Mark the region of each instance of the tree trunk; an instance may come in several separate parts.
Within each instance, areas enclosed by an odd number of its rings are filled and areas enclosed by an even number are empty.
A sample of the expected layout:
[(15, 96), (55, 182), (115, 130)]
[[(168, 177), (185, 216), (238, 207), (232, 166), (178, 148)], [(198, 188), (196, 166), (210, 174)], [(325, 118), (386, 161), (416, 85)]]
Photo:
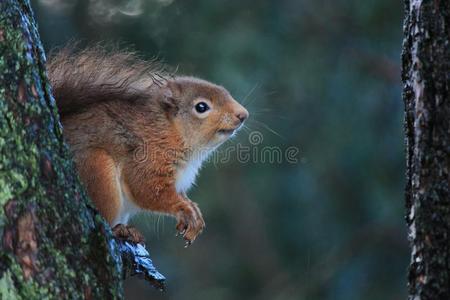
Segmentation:
[(61, 127), (45, 70), (45, 58), (31, 9), (28, 0), (0, 0), (0, 242), (0, 299), (42, 299), (46, 298), (67, 299), (114, 299), (122, 297), (122, 274), (120, 257), (117, 245), (111, 236), (109, 227), (91, 206), (77, 176), (67, 148), (63, 141)]
[(406, 145), (407, 171), (406, 193), (407, 223), (409, 227), (409, 236), (412, 248), (411, 264), (409, 270), (409, 300), (450, 299), (450, 203), (449, 184), (450, 156), (450, 96), (449, 92), (450, 78), (450, 1), (436, 0), (405, 0), (404, 40), (402, 57), (403, 63), (402, 76), (404, 87)]

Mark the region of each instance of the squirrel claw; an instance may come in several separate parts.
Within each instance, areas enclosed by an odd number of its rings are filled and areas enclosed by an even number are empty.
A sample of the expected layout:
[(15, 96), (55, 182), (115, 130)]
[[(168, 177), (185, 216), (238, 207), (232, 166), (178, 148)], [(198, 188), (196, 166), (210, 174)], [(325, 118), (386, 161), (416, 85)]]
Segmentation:
[(183, 238), (185, 234), (187, 229), (187, 225), (183, 225), (180, 223), (176, 226), (177, 230), (176, 237), (181, 236), (183, 236)]
[(191, 201), (186, 202), (188, 205), (182, 208), (177, 216), (178, 222), (176, 228), (178, 232), (186, 241), (185, 248), (192, 244), (192, 243), (196, 238), (203, 230), (205, 226), (205, 223), (203, 219), (200, 211), (195, 203)]

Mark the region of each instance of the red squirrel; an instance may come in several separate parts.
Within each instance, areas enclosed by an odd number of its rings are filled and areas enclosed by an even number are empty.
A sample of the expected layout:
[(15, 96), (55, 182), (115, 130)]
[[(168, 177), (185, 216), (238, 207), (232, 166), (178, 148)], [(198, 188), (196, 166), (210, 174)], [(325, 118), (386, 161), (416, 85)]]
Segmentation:
[(187, 197), (187, 192), (193, 184), (203, 161), (220, 145), (237, 132), (249, 115), (248, 111), (232, 97), (225, 88), (198, 78), (170, 75), (161, 71), (155, 63), (142, 60), (132, 53), (121, 51), (108, 52), (99, 47), (95, 47), (76, 52), (68, 48), (61, 50), (50, 58), (47, 66), (51, 83), (63, 126), (64, 135), (73, 155), (77, 169), (90, 197), (101, 214), (112, 227), (127, 223), (129, 218), (141, 210), (146, 210), (171, 215), (177, 219), (176, 230), (191, 244), (206, 226), (198, 205)]

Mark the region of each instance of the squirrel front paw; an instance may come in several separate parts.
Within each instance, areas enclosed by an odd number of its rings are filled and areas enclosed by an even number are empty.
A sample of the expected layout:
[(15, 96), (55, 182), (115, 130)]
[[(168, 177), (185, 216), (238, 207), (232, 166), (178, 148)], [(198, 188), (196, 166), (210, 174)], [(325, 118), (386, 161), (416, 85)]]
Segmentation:
[(205, 227), (205, 223), (202, 216), (201, 212), (196, 203), (188, 200), (179, 210), (176, 216), (177, 220), (176, 228), (179, 234), (181, 234), (186, 241), (186, 247), (193, 243), (197, 236), (202, 232)]

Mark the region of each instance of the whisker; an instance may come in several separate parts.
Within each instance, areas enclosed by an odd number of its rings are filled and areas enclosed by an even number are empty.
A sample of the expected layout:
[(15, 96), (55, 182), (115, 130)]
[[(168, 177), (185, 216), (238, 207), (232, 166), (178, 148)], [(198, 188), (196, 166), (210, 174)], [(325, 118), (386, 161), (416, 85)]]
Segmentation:
[(244, 125), (243, 125), (242, 129), (248, 134), (251, 133), (250, 127), (249, 129), (248, 126)]
[(244, 98), (243, 97), (242, 103), (245, 107), (246, 106), (252, 101), (250, 101), (247, 103), (245, 102), (248, 98), (254, 91), (257, 88), (258, 84), (259, 83), (256, 83), (247, 94)]
[(245, 124), (245, 128), (249, 130), (249, 134), (250, 133), (255, 130), (249, 126), (251, 125), (247, 123)]
[[(273, 95), (277, 93), (276, 91), (269, 91), (271, 92), (261, 93), (260, 92), (259, 98), (263, 98)], [(250, 104), (254, 101), (255, 98), (253, 98), (248, 101), (245, 106), (251, 109), (253, 108), (249, 106), (251, 105)]]
[(157, 223), (157, 219), (155, 215), (151, 215), (152, 218), (151, 218), (153, 222), (153, 230), (156, 234), (157, 232), (157, 226), (156, 228)]
[(251, 120), (255, 122), (256, 122), (260, 125), (262, 126), (267, 130), (279, 137), (285, 140), (286, 139), (285, 137), (281, 135), (269, 126), (266, 124), (262, 122), (255, 119)]
[(250, 111), (254, 112), (272, 112), (273, 110), (274, 109), (266, 108), (262, 108), (257, 110), (253, 109)]
[(155, 220), (155, 228), (156, 238), (159, 239), (159, 214), (158, 214)]
[[(270, 113), (270, 117), (274, 117), (280, 119), (287, 120), (291, 120), (293, 119), (282, 115)], [(267, 112), (251, 112), (252, 117), (253, 115), (262, 116), (267, 116), (268, 113), (269, 115), (269, 112), (265, 113)]]
[(159, 241), (160, 237), (160, 228), (159, 226), (160, 222), (161, 214), (158, 214), (157, 223), (157, 238)]

